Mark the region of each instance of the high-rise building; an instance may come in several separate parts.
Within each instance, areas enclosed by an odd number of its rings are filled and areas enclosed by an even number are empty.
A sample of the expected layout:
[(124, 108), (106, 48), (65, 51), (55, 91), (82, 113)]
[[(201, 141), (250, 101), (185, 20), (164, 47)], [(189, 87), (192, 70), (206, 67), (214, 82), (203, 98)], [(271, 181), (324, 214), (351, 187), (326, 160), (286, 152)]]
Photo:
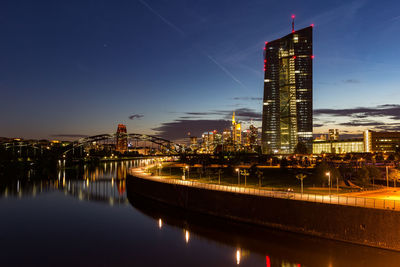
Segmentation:
[(120, 154), (124, 154), (127, 150), (128, 147), (127, 146), (128, 142), (126, 125), (122, 124), (118, 124), (116, 136), (116, 151), (122, 153)]
[(338, 141), (339, 139), (339, 130), (337, 129), (329, 129), (329, 133), (328, 131), (329, 135), (328, 133), (329, 139), (331, 141)]
[(293, 32), (279, 39), (265, 43), (264, 54), (264, 89), (263, 106), (262, 129), (262, 153), (280, 153), (285, 154), (294, 153), (296, 147), (299, 142), (303, 142), (310, 154), (312, 151), (312, 111), (312, 93), (313, 87), (312, 78), (313, 74), (312, 67), (313, 56), (312, 47), (312, 33), (313, 28), (312, 26)]
[(237, 122), (235, 119), (235, 112), (233, 112), (232, 119), (232, 134), (233, 144), (235, 148), (236, 149), (240, 149), (240, 148), (242, 144), (242, 136), (241, 127), (241, 123)]

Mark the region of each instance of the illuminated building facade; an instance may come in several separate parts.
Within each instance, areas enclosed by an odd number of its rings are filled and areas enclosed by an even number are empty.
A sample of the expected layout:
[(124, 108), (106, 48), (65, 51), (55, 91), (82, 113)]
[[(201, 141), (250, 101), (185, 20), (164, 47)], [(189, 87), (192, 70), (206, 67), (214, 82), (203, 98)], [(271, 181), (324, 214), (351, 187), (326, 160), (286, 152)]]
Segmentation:
[(116, 151), (122, 153), (120, 154), (124, 154), (127, 150), (128, 146), (128, 142), (126, 125), (122, 124), (118, 124), (116, 136)]
[(246, 137), (245, 147), (249, 150), (251, 151), (255, 151), (255, 149), (258, 145), (258, 130), (254, 125), (250, 125), (248, 130), (245, 131)]
[(233, 112), (232, 119), (232, 134), (233, 144), (236, 149), (238, 149), (241, 147), (242, 143), (242, 139), (241, 124), (235, 120), (235, 112)]
[(198, 142), (197, 137), (193, 136), (191, 136), (190, 139), (190, 148), (193, 150), (197, 150), (198, 148)]
[(337, 129), (329, 129), (328, 136), (329, 136), (329, 140), (334, 141), (340, 140), (339, 139), (339, 130)]
[(351, 139), (349, 140), (338, 141), (334, 140), (317, 140), (313, 142), (313, 154), (334, 154), (355, 153), (361, 153), (365, 152), (364, 145), (364, 140), (362, 139)]
[(367, 130), (364, 133), (365, 151), (368, 152), (395, 152), (399, 150), (400, 146), (400, 132), (379, 132)]
[(264, 54), (264, 89), (263, 106), (262, 129), (262, 153), (280, 153), (285, 154), (294, 153), (297, 144), (300, 142), (304, 143), (309, 153), (312, 153), (312, 99), (313, 81), (312, 62), (313, 58), (312, 47), (312, 26), (300, 30), (294, 31), (288, 35), (274, 41), (265, 43)]

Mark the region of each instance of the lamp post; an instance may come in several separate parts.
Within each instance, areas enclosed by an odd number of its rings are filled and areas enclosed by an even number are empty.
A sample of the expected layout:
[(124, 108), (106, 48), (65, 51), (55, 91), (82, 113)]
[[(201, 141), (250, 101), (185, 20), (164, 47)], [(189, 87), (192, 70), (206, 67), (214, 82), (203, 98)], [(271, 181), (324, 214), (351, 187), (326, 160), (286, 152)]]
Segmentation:
[(160, 163), (158, 164), (159, 170), (159, 176), (161, 176), (162, 164)]
[(235, 171), (237, 172), (238, 176), (238, 185), (240, 185), (240, 172), (239, 168), (236, 168)]
[(331, 178), (330, 180), (331, 176), (331, 173), (330, 172), (326, 172), (326, 176), (328, 176), (329, 190), (329, 197), (331, 194)]

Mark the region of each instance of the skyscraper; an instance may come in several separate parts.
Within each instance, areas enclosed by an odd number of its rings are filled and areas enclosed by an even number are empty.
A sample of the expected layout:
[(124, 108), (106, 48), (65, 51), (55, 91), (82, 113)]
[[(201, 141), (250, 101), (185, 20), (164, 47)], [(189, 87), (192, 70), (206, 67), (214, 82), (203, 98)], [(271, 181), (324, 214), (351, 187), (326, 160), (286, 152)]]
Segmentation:
[(264, 89), (263, 106), (262, 129), (262, 153), (280, 153), (285, 154), (294, 153), (299, 142), (303, 143), (306, 147), (308, 152), (312, 153), (312, 90), (313, 86), (312, 79), (312, 61), (314, 57), (312, 51), (312, 26), (296, 31), (279, 39), (265, 43), (264, 54)]
[(118, 124), (118, 126), (116, 136), (116, 151), (121, 152), (119, 153), (124, 154), (127, 150), (127, 144), (128, 142), (126, 125), (122, 124)]

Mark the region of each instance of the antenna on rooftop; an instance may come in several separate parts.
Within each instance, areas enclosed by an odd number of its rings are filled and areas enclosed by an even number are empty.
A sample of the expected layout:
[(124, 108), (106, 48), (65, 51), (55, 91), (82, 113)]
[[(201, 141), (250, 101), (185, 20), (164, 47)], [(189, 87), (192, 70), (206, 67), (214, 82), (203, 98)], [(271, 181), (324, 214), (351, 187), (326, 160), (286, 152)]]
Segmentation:
[(293, 13), (291, 17), (292, 19), (292, 33), (296, 32), (295, 31), (294, 28), (294, 24), (295, 16)]

